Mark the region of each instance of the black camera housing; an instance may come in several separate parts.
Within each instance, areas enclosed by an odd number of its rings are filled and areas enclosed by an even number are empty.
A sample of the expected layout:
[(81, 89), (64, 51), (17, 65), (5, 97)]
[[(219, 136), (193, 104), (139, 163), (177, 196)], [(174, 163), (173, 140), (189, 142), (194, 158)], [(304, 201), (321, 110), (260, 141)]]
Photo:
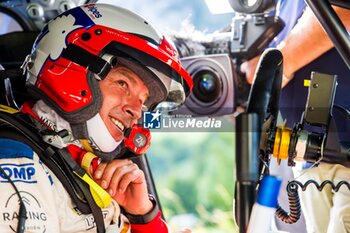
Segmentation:
[(213, 54), (211, 55), (206, 55), (185, 57), (181, 59), (182, 65), (188, 71), (192, 78), (194, 84), (192, 92), (184, 104), (178, 109), (171, 113), (174, 114), (179, 114), (195, 116), (220, 116), (234, 113), (237, 105), (241, 98), (237, 97), (239, 92), (240, 96), (248, 93), (248, 84), (237, 74), (235, 66), (228, 54)]
[(232, 25), (230, 45), (230, 53), (232, 57), (239, 58), (244, 60), (248, 60), (262, 53), (268, 46), (268, 45), (279, 32), (284, 28), (285, 24), (279, 17), (262, 15), (250, 15), (246, 16), (237, 16), (232, 19)]

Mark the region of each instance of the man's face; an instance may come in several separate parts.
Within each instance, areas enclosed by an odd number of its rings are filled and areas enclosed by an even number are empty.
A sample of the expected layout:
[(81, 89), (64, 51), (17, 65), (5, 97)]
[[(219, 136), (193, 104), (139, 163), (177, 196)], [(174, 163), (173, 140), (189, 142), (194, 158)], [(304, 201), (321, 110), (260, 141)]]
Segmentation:
[(112, 69), (105, 79), (99, 81), (99, 84), (102, 95), (102, 106), (99, 113), (106, 126), (113, 138), (117, 141), (124, 139), (123, 134), (126, 128), (130, 127), (138, 121), (136, 120), (141, 117), (143, 105), (149, 95), (149, 91), (147, 87), (139, 77), (129, 69), (125, 67), (117, 67)]

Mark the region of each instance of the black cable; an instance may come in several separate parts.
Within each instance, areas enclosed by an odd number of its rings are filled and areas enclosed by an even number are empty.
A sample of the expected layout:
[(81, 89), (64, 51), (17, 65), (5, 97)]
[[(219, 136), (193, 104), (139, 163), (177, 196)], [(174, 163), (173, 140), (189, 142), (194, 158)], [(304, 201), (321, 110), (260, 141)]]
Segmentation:
[(300, 219), (301, 214), (301, 210), (300, 199), (298, 193), (298, 185), (294, 185), (293, 181), (288, 183), (287, 187), (287, 191), (289, 204), (289, 208), (290, 212), (288, 213), (280, 206), (278, 205), (276, 212), (276, 216), (285, 223), (292, 224), (296, 222)]
[(15, 191), (19, 199), (20, 205), (18, 216), (17, 219), (18, 217), (17, 231), (15, 232), (19, 233), (23, 233), (25, 229), (25, 222), (27, 218), (27, 211), (23, 201), (21, 195), (13, 181), (11, 179), (5, 172), (0, 165), (0, 172), (8, 181), (11, 184)]
[(346, 185), (350, 191), (350, 183), (344, 180), (341, 181), (335, 185), (332, 181), (328, 180), (323, 181), (321, 184), (320, 184), (314, 180), (310, 179), (312, 180), (309, 180), (303, 184), (300, 182), (295, 180), (290, 182), (289, 184), (297, 185), (297, 186), (301, 187), (302, 191), (305, 191), (308, 186), (312, 184), (320, 191), (324, 190), (323, 189), (327, 184), (330, 185), (335, 192), (338, 192), (341, 186)]
[(287, 223), (292, 224), (298, 221), (301, 215), (301, 211), (300, 200), (298, 193), (298, 187), (300, 187), (304, 192), (308, 186), (312, 184), (320, 191), (322, 191), (327, 184), (330, 185), (335, 192), (338, 192), (341, 186), (346, 185), (349, 190), (350, 190), (350, 183), (346, 181), (345, 180), (341, 181), (335, 185), (332, 181), (328, 180), (324, 181), (320, 184), (314, 180), (309, 180), (303, 184), (304, 183), (302, 183), (298, 181), (294, 180), (290, 182), (289, 182), (287, 186), (287, 190), (290, 209), (290, 213), (288, 213), (280, 206), (278, 206), (276, 212), (276, 216), (284, 222)]
[[(260, 172), (266, 174), (270, 174), (269, 162), (264, 158), (264, 155), (263, 157), (261, 151), (258, 156), (259, 156), (259, 159), (261, 163)], [(265, 167), (266, 171), (264, 172), (263, 172)]]

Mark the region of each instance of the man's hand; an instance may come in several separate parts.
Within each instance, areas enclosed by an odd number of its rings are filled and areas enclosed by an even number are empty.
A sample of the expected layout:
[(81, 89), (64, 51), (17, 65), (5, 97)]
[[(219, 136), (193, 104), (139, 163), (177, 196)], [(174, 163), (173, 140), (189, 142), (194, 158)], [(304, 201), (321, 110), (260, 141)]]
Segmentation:
[(252, 84), (254, 80), (254, 77), (258, 62), (259, 62), (260, 56), (257, 56), (241, 64), (240, 69), (241, 72), (245, 74), (247, 82), (250, 84)]
[(142, 170), (134, 163), (128, 159), (121, 160), (114, 160), (108, 163), (101, 163), (94, 172), (93, 176), (98, 184), (107, 191), (108, 191), (112, 198), (130, 214), (139, 215), (143, 215), (147, 213), (152, 209), (153, 205), (148, 196), (147, 186), (145, 176)]
[[(247, 82), (250, 84), (252, 84), (253, 83), (255, 78), (255, 74), (260, 58), (260, 56), (256, 56), (256, 57), (242, 63), (240, 67), (240, 71), (245, 74)], [(283, 72), (282, 81), (282, 87), (285, 87), (291, 79), (292, 73), (288, 78)]]

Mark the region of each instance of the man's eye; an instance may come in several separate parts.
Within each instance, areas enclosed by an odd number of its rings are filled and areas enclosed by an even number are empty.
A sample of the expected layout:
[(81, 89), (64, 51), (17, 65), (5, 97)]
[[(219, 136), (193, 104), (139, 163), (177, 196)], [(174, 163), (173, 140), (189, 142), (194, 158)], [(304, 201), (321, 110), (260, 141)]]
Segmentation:
[(121, 80), (118, 80), (117, 83), (119, 86), (124, 87), (128, 87), (128, 85), (125, 81)]

